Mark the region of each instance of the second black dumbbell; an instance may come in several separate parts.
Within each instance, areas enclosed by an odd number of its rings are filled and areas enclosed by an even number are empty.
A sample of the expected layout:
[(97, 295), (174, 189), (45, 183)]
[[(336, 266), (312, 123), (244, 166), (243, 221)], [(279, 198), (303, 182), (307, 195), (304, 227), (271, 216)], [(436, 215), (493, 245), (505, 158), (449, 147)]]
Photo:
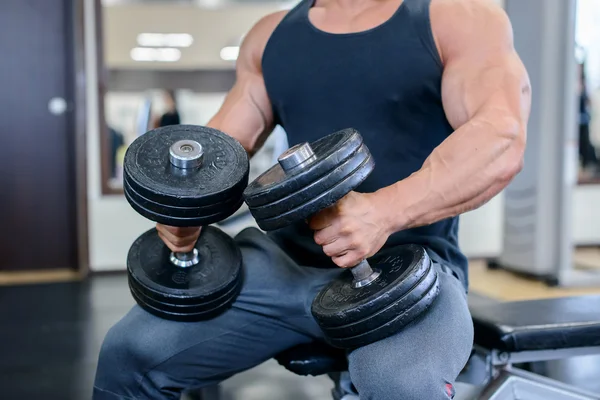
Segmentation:
[[(337, 347), (351, 349), (375, 342), (394, 334), (428, 310), (439, 293), (440, 288), (437, 274), (428, 255), (422, 247), (414, 245), (405, 245), (387, 251), (387, 255), (365, 260), (344, 272), (319, 293), (312, 304), (312, 313), (330, 344)], [(375, 163), (360, 134), (351, 128), (327, 136), (312, 143), (303, 143), (290, 148), (278, 158), (279, 162), (252, 182), (244, 192), (245, 200), (259, 227), (266, 231), (275, 230), (304, 220), (335, 203), (347, 194), (360, 186), (375, 168)]]

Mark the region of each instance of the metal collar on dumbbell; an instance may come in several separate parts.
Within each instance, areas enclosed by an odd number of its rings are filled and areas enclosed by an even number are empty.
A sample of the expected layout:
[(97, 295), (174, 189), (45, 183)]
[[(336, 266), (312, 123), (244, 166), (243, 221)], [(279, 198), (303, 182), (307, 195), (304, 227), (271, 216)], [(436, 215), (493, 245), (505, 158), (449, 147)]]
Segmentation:
[(191, 169), (201, 167), (204, 153), (201, 143), (191, 140), (179, 140), (170, 147), (169, 152), (170, 162), (176, 167), (183, 169)]
[(172, 252), (170, 255), (170, 259), (171, 263), (177, 266), (182, 267), (190, 267), (195, 265), (199, 263), (200, 259), (199, 258), (199, 251), (195, 248), (190, 252), (185, 253), (179, 252)]
[(301, 143), (290, 148), (278, 157), (278, 161), (280, 165), (285, 172), (289, 172), (299, 167), (303, 167), (307, 165), (312, 161), (316, 159), (315, 154), (309, 143)]
[(359, 288), (364, 287), (370, 284), (376, 280), (380, 275), (381, 271), (372, 269), (368, 262), (364, 260), (350, 269), (354, 277), (353, 284), (354, 288)]

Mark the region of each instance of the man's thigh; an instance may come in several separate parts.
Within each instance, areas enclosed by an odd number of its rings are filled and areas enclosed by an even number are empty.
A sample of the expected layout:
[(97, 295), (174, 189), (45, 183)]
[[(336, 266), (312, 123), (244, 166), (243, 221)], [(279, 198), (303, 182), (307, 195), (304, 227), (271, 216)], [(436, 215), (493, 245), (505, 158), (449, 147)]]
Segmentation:
[(244, 283), (242, 291), (232, 308), (213, 320), (191, 323), (176, 322), (159, 319), (136, 306), (108, 332), (101, 351), (95, 385), (95, 399), (147, 398), (158, 399), (177, 398), (182, 389), (206, 386), (220, 381), (269, 359), (279, 352), (296, 344), (310, 341), (319, 334), (318, 326), (310, 316), (310, 302), (318, 289), (331, 279), (333, 272), (298, 266), (269, 239), (257, 230), (249, 230), (241, 233), (236, 239), (241, 248), (244, 259)]
[(361, 400), (380, 400), (396, 398), (406, 400), (446, 400), (452, 398), (454, 382), (470, 356), (473, 340), (473, 327), (463, 286), (453, 275), (442, 270), (441, 266), (436, 264), (441, 282), (441, 291), (435, 302), (425, 315), (393, 336), (351, 352), (349, 358), (352, 381), (359, 391)]

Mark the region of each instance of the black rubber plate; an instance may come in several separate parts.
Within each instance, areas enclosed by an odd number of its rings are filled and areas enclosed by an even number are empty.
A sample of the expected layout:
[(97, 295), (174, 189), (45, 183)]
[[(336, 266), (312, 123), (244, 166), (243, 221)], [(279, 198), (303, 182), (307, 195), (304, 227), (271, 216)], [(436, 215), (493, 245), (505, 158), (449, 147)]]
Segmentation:
[(156, 230), (152, 229), (144, 233), (134, 242), (129, 251), (127, 265), (130, 283), (135, 289), (146, 297), (170, 305), (197, 305), (205, 304), (222, 296), (232, 288), (242, 276), (242, 261), (241, 252), (232, 238), (217, 228), (208, 226), (203, 228), (199, 239), (196, 244), (201, 260), (198, 265), (187, 268), (178, 267), (169, 262), (170, 251), (159, 237)]
[(249, 184), (244, 193), (245, 200), (249, 207), (255, 207), (271, 203), (298, 191), (336, 168), (355, 153), (358, 148), (363, 142), (362, 138), (358, 132), (352, 129), (346, 129), (327, 136), (310, 144), (317, 160), (303, 168), (286, 173), (278, 163), (266, 171)]
[(257, 219), (266, 219), (279, 216), (301, 206), (305, 203), (310, 201), (320, 194), (329, 190), (356, 172), (359, 168), (364, 167), (364, 164), (370, 156), (368, 149), (363, 144), (353, 155), (337, 167), (331, 171), (310, 184), (283, 198), (261, 206), (250, 208), (252, 215)]
[(404, 316), (403, 321), (408, 324), (412, 319), (411, 318), (418, 314), (422, 309), (421, 305), (423, 300), (432, 290), (436, 291), (435, 286), (439, 284), (436, 270), (432, 267), (430, 267), (424, 277), (406, 294), (396, 301), (372, 314), (360, 320), (354, 321), (349, 320), (347, 324), (337, 327), (322, 327), (323, 332), (330, 338), (338, 338), (343, 339), (369, 333), (369, 332), (394, 320), (401, 316)]
[[(375, 167), (375, 164), (372, 157), (368, 157), (353, 173), (328, 190), (320, 193), (315, 193), (313, 198), (299, 206), (277, 216), (263, 219), (255, 218), (258, 225), (261, 229), (267, 231), (279, 229), (299, 221), (304, 220), (316, 213), (334, 204), (347, 194), (359, 186), (368, 177)], [(251, 213), (253, 208), (250, 208)]]
[(152, 213), (171, 216), (179, 218), (198, 218), (208, 216), (215, 214), (230, 214), (235, 213), (239, 207), (240, 200), (242, 199), (242, 190), (238, 193), (232, 193), (232, 196), (229, 200), (204, 206), (190, 207), (183, 207), (169, 206), (154, 202), (142, 196), (130, 185), (127, 176), (123, 181), (123, 189), (127, 194), (136, 204)]
[(228, 293), (227, 297), (217, 304), (213, 304), (211, 310), (195, 312), (191, 309), (181, 308), (177, 309), (169, 308), (165, 308), (160, 305), (157, 306), (155, 302), (151, 302), (148, 298), (144, 297), (138, 292), (131, 288), (131, 294), (138, 305), (150, 313), (162, 319), (183, 322), (198, 322), (215, 318), (230, 308), (240, 291), (242, 285), (237, 285), (232, 292)]
[(352, 286), (353, 276), (349, 270), (345, 271), (318, 293), (312, 304), (312, 313), (321, 327), (336, 327), (343, 326), (351, 322), (362, 320), (372, 315), (389, 305), (401, 299), (415, 287), (427, 273), (431, 265), (431, 261), (428, 255), (422, 247), (415, 245), (404, 245), (393, 249), (393, 254), (375, 261), (369, 260), (372, 268), (380, 270), (382, 274), (372, 283), (362, 288), (357, 289)]
[(135, 285), (130, 285), (130, 290), (134, 291), (137, 297), (143, 299), (146, 304), (151, 306), (164, 312), (172, 312), (178, 314), (191, 314), (210, 313), (224, 304), (229, 302), (231, 298), (235, 297), (241, 287), (242, 279), (234, 282), (234, 285), (225, 293), (221, 296), (213, 300), (196, 305), (188, 304), (172, 304), (159, 301), (150, 297), (144, 296), (143, 292), (139, 292)]
[(325, 340), (332, 346), (349, 350), (358, 348), (384, 339), (398, 333), (409, 324), (416, 321), (428, 311), (438, 296), (440, 291), (439, 279), (436, 275), (436, 280), (431, 289), (420, 301), (407, 310), (398, 314), (395, 318), (384, 324), (370, 331), (350, 337), (340, 338), (325, 337)]
[(213, 214), (204, 215), (197, 217), (179, 217), (172, 215), (161, 214), (153, 211), (141, 205), (136, 199), (131, 196), (132, 191), (124, 191), (125, 197), (131, 207), (144, 217), (158, 223), (170, 226), (183, 227), (188, 227), (209, 225), (224, 220), (235, 213), (243, 204), (243, 197), (237, 197), (237, 203), (233, 204), (228, 204), (224, 212)]
[[(137, 138), (128, 148), (124, 160), (124, 173), (133, 189), (146, 199), (169, 206), (184, 207), (206, 206), (229, 200), (233, 193), (237, 196), (248, 183), (249, 163), (247, 153), (238, 141), (217, 130), (201, 126), (175, 125), (152, 130)], [(169, 160), (169, 150), (172, 144), (183, 139), (195, 140), (203, 146), (204, 156), (202, 166), (197, 169), (180, 169), (172, 166)]]

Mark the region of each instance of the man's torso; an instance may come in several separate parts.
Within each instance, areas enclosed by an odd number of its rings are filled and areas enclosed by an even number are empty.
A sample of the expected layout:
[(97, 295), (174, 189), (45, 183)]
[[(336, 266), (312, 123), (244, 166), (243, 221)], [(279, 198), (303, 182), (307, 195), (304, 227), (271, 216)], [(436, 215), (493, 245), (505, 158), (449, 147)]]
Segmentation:
[[(429, 155), (453, 130), (447, 120), (442, 106), (441, 85), (443, 67), (430, 22), (430, 0), (412, 0), (363, 3), (360, 10), (342, 10), (331, 0), (305, 0), (281, 18), (266, 44), (262, 58), (262, 72), (276, 122), (285, 129), (290, 145), (306, 141), (311, 142), (335, 131), (353, 127), (361, 133), (377, 164), (375, 170), (357, 191), (372, 192), (401, 180), (418, 170)], [(388, 239), (387, 248), (407, 243), (421, 244), (434, 253), (432, 257), (454, 266), (466, 282), (466, 260), (458, 248), (458, 219), (454, 218), (428, 226), (396, 233)], [(331, 266), (330, 261), (313, 241), (313, 234), (305, 224), (298, 224), (272, 233), (273, 237), (302, 265)]]

